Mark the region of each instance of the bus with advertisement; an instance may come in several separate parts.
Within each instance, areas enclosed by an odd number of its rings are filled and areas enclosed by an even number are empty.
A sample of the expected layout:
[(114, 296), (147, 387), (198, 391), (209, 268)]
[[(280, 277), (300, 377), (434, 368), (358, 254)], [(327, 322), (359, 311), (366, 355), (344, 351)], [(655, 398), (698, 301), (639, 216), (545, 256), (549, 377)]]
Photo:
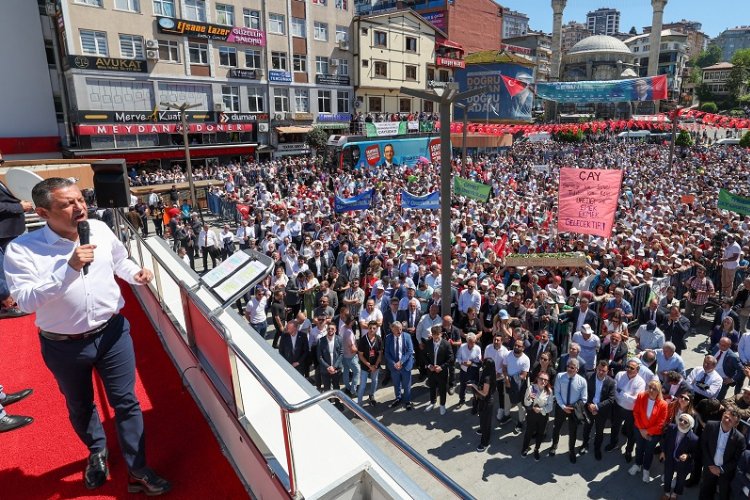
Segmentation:
[(325, 161), (326, 165), (332, 170), (348, 171), (353, 170), (375, 168), (388, 165), (412, 167), (421, 161), (428, 161), (432, 163), (439, 163), (441, 142), (439, 136), (433, 135), (414, 137), (372, 137), (337, 135), (331, 135), (327, 142)]

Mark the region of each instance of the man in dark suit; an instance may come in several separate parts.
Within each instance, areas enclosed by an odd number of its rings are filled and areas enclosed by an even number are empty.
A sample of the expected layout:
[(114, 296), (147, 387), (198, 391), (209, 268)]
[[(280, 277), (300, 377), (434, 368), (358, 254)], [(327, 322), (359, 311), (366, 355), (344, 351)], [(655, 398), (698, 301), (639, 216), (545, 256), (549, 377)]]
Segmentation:
[(315, 249), (314, 256), (307, 260), (307, 265), (310, 270), (319, 282), (322, 282), (325, 278), (328, 272), (328, 266), (326, 265), (324, 260), (319, 249)]
[[(720, 422), (710, 421), (706, 423), (700, 440), (702, 454), (703, 468), (699, 497), (700, 500), (711, 500), (715, 498), (715, 492), (718, 485), (720, 500), (726, 500), (730, 498), (730, 485), (733, 479), (738, 462), (746, 447), (744, 436), (736, 429), (740, 418), (736, 409), (726, 409), (723, 414)], [(723, 447), (723, 454), (716, 451)]]
[[(576, 307), (569, 313), (565, 322), (572, 325), (572, 331), (575, 332), (580, 331), (584, 324), (588, 324), (595, 333), (599, 331), (598, 326), (599, 322), (597, 313), (589, 308), (589, 299), (585, 297), (581, 297), (579, 301), (579, 305)], [(556, 339), (558, 351), (563, 352), (570, 338), (564, 338), (561, 336)]]
[(588, 450), (588, 445), (592, 427), (595, 427), (594, 450), (596, 460), (602, 460), (601, 448), (603, 441), (603, 435), (607, 420), (611, 418), (611, 414), (615, 400), (615, 383), (613, 378), (608, 375), (609, 363), (605, 360), (600, 360), (597, 364), (595, 373), (591, 374), (587, 380), (587, 389), (588, 395), (585, 409), (590, 418), (589, 422), (584, 424), (583, 433), (583, 444), (579, 450), (579, 454), (585, 454)]
[(721, 302), (721, 307), (715, 314), (711, 329), (721, 325), (724, 318), (729, 317), (733, 318), (734, 324), (734, 330), (738, 330), (739, 324), (739, 315), (732, 309), (733, 303), (732, 298), (724, 298)]
[(343, 366), (343, 357), (342, 340), (340, 336), (336, 335), (337, 327), (332, 324), (328, 324), (325, 337), (321, 338), (318, 342), (317, 349), (317, 359), (322, 382), (323, 390), (327, 391), (332, 389), (339, 390), (339, 381)]
[(423, 363), (426, 367), (429, 373), (428, 378), (430, 390), (430, 403), (425, 409), (425, 413), (434, 409), (438, 393), (440, 397), (440, 414), (444, 415), (446, 411), (447, 386), (448, 382), (449, 367), (453, 365), (454, 361), (453, 351), (448, 341), (442, 338), (442, 326), (436, 325), (431, 328), (431, 338), (425, 342), (425, 347), (421, 352), (423, 359)]
[(742, 455), (738, 463), (738, 464), (734, 479), (731, 486), (732, 495), (732, 499), (737, 500), (750, 498), (750, 450), (746, 450)]
[(738, 354), (731, 350), (731, 340), (727, 337), (722, 337), (717, 345), (712, 352), (713, 356), (717, 359), (716, 370), (718, 374), (722, 376), (722, 387), (717, 397), (720, 401), (724, 399), (729, 388), (737, 383), (743, 374), (742, 367)]
[(646, 307), (642, 309), (639, 315), (638, 320), (639, 325), (645, 324), (649, 321), (655, 321), (658, 326), (663, 323), (665, 319), (665, 315), (659, 308), (658, 298), (653, 298)]
[(556, 361), (558, 356), (558, 348), (549, 339), (549, 333), (543, 330), (540, 334), (539, 339), (533, 342), (529, 349), (526, 349), (526, 353), (530, 360), (532, 368), (542, 353), (546, 352), (550, 353), (550, 360), (553, 365)]
[(578, 368), (578, 374), (585, 378), (587, 367), (584, 359), (580, 355), (580, 348), (579, 344), (572, 342), (569, 347), (568, 352), (560, 357), (558, 364), (557, 372), (560, 373), (566, 372), (569, 359), (577, 359), (579, 365)]
[(281, 336), (279, 343), (279, 353), (285, 359), (301, 374), (305, 376), (306, 361), (309, 349), (307, 335), (299, 335), (297, 321), (289, 321), (286, 325), (286, 334)]
[(414, 363), (414, 350), (411, 335), (403, 335), (403, 328), (400, 322), (396, 321), (391, 326), (391, 334), (386, 338), (385, 347), (385, 352), (386, 364), (390, 372), (394, 387), (395, 399), (390, 406), (394, 408), (403, 403), (406, 410), (409, 411), (413, 408), (410, 401), (411, 395), (411, 373)]
[(681, 354), (683, 349), (687, 348), (685, 338), (689, 332), (690, 328), (690, 320), (680, 312), (679, 306), (673, 304), (669, 309), (669, 313), (663, 324), (660, 327), (665, 336), (665, 341), (672, 341), (675, 345), (677, 354)]
[(614, 333), (610, 335), (610, 343), (606, 345), (598, 352), (598, 361), (607, 361), (610, 369), (610, 375), (613, 377), (625, 368), (625, 364), (627, 360), (628, 350), (627, 346), (621, 339), (621, 335), (618, 333)]
[[(0, 181), (0, 319), (7, 317), (16, 317), (25, 315), (19, 308), (15, 306), (6, 282), (3, 267), (4, 254), (9, 243), (18, 236), (25, 232), (25, 213), (34, 210), (31, 202), (20, 199), (13, 195), (8, 187)], [(0, 151), (0, 168), (5, 163)]]
[[(402, 325), (405, 333), (409, 334), (412, 340), (413, 346), (418, 346), (419, 344), (416, 334), (417, 327), (422, 315), (421, 314), (419, 302), (417, 298), (411, 298), (409, 302), (407, 309), (398, 312), (397, 319)], [(415, 361), (421, 373), (425, 372), (422, 363), (423, 359), (420, 355)]]
[[(699, 459), (700, 443), (699, 437), (693, 432), (694, 418), (688, 414), (681, 414), (677, 424), (673, 423), (669, 424), (661, 439), (662, 452), (660, 458), (664, 463), (664, 489), (665, 495), (682, 495), (686, 477), (693, 468), (695, 461)], [(674, 476), (674, 488), (672, 486)]]

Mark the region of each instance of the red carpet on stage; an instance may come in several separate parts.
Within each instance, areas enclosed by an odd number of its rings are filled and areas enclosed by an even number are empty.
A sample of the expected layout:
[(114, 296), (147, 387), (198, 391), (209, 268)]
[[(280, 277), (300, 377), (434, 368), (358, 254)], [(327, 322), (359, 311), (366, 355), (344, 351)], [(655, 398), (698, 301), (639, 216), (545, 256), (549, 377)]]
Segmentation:
[[(42, 359), (34, 316), (0, 320), (0, 381), (8, 394), (26, 388), (33, 388), (34, 393), (26, 399), (7, 408), (8, 413), (32, 416), (35, 420), (30, 426), (0, 434), (0, 500), (28, 499), (115, 498), (146, 497), (127, 493), (127, 471), (119, 448), (111, 407), (101, 404), (105, 397), (103, 387), (95, 377), (97, 405), (108, 437), (110, 479), (101, 488), (91, 491), (85, 489), (82, 478), (88, 452), (75, 434), (68, 419), (63, 397)], [(130, 322), (137, 363), (136, 389), (144, 415), (149, 466), (173, 483), (173, 490), (167, 496), (174, 498), (236, 499), (249, 496), (220, 449), (218, 442), (191, 396), (182, 386), (180, 376), (129, 287), (123, 286), (126, 303), (123, 312)]]

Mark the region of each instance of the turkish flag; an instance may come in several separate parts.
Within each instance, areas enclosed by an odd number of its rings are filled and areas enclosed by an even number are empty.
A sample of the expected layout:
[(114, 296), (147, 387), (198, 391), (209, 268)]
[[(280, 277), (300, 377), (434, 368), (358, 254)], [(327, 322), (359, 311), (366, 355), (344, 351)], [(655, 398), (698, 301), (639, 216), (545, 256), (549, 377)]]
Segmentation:
[(667, 75), (660, 75), (652, 78), (652, 100), (660, 100), (667, 99)]
[(511, 77), (504, 75), (500, 75), (511, 97), (515, 96), (527, 88), (527, 84), (521, 81)]
[(248, 205), (242, 204), (237, 204), (236, 207), (237, 211), (241, 214), (243, 220), (244, 220), (248, 219), (250, 211), (250, 207)]

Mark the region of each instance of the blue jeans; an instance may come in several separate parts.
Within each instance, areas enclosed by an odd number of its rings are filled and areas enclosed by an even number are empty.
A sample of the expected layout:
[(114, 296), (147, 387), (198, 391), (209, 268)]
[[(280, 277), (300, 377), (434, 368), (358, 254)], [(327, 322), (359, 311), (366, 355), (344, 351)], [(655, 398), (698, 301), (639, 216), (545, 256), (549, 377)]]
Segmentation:
[(394, 385), (395, 399), (401, 399), (404, 404), (409, 403), (411, 394), (411, 370), (407, 370), (403, 368), (400, 370), (390, 367), (391, 378)]
[(358, 392), (358, 404), (361, 405), (363, 401), (363, 397), (366, 389), (368, 376), (369, 376), (371, 381), (370, 386), (370, 390), (369, 394), (373, 399), (378, 386), (378, 381), (380, 370), (381, 369), (377, 368), (372, 372), (367, 370), (361, 369), (360, 374), (360, 378)]
[(260, 323), (251, 323), (252, 328), (255, 329), (264, 340), (267, 332), (267, 323), (268, 322), (264, 321)]
[(343, 387), (351, 392), (357, 392), (357, 382), (360, 375), (360, 368), (357, 356), (352, 356), (352, 358), (342, 357), (343, 365)]
[(640, 466), (642, 466), (644, 470), (650, 470), (653, 458), (655, 448), (658, 443), (661, 436), (651, 436), (647, 439), (643, 438), (640, 431), (636, 430), (636, 437), (637, 439), (636, 444), (635, 463)]
[(96, 370), (102, 380), (109, 403), (115, 411), (116, 426), (120, 444), (128, 469), (132, 471), (142, 470), (146, 466), (144, 429), (141, 408), (134, 391), (135, 379), (135, 360), (129, 322), (122, 315), (116, 315), (100, 335), (77, 341), (52, 341), (40, 336), (42, 356), (47, 366), (54, 376), (61, 392), (65, 397), (70, 420), (76, 433), (92, 454), (106, 448), (106, 438), (102, 423), (95, 405), (91, 370)]

